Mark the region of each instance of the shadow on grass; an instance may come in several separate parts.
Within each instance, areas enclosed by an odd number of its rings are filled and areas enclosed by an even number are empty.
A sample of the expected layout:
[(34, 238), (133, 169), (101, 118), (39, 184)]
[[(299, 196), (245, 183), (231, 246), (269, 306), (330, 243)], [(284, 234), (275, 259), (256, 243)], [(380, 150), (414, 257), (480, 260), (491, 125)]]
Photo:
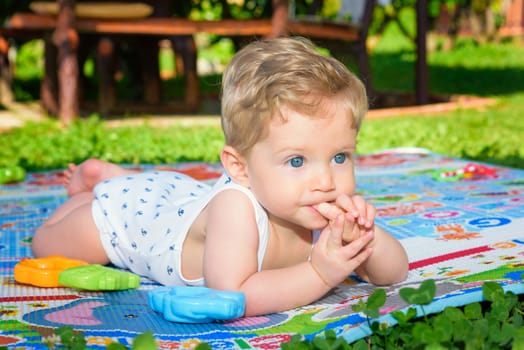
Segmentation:
[(482, 153), (473, 155), (468, 153), (467, 151), (463, 151), (459, 158), (475, 161), (496, 165), (514, 168), (524, 169), (524, 159), (515, 152), (515, 154), (506, 155), (502, 157), (499, 157)]
[[(16, 100), (20, 102), (27, 102), (39, 99), (40, 91), (40, 77), (35, 76), (27, 79), (15, 79), (13, 84)], [(133, 101), (140, 99), (143, 94), (143, 82), (131, 82), (123, 78), (122, 80), (117, 82), (117, 99)], [(182, 76), (161, 81), (161, 85), (162, 93), (162, 97), (167, 100), (172, 99), (182, 99), (185, 92), (185, 85)], [(219, 97), (221, 76), (217, 74), (212, 75), (200, 76), (200, 91), (203, 96)], [(82, 88), (83, 92), (83, 99), (86, 101), (95, 102), (98, 97), (98, 82), (94, 79), (84, 79)]]
[[(432, 93), (453, 95), (458, 94), (481, 96), (481, 97), (510, 94), (524, 90), (524, 68), (513, 67), (495, 68), (486, 67), (470, 68), (457, 66), (453, 67), (432, 64), (428, 66), (429, 72), (429, 86)], [(393, 53), (374, 53), (371, 58), (373, 77), (373, 83), (376, 89), (382, 91), (414, 91), (415, 79), (415, 64), (416, 56), (414, 52), (397, 52)]]
[[(428, 65), (429, 73), (429, 86), (431, 94), (457, 95), (494, 96), (510, 94), (524, 90), (524, 68), (507, 66), (501, 68), (487, 67), (469, 68), (462, 66), (451, 67), (441, 65), (432, 64)], [(412, 51), (403, 51), (405, 52), (375, 53), (371, 55), (372, 78), (375, 89), (379, 91), (392, 91), (413, 92), (415, 88), (415, 66), (416, 54)], [(40, 90), (40, 76), (25, 80), (16, 80), (14, 85), (16, 98), (20, 101), (38, 100)], [(143, 85), (124, 80), (118, 83), (118, 98), (136, 100), (141, 94), (140, 88)], [(200, 77), (201, 92), (205, 96), (218, 96), (220, 89), (220, 75)], [(167, 98), (178, 98), (184, 95), (184, 83), (180, 77), (163, 82), (163, 95)], [(97, 84), (95, 80), (89, 79), (84, 88), (84, 97), (88, 100), (96, 101), (97, 95)]]

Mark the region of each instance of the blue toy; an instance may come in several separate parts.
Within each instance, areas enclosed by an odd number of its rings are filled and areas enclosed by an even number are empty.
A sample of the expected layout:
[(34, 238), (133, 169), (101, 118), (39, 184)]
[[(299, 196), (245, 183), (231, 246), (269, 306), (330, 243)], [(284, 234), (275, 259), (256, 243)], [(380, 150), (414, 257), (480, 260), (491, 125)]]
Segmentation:
[(180, 286), (173, 287), (160, 287), (148, 292), (148, 299), (150, 307), (155, 311), (163, 314), (164, 318), (168, 321), (186, 323), (203, 323), (212, 322), (216, 320), (227, 320), (242, 317), (245, 311), (245, 294), (241, 292), (224, 291), (220, 291), (204, 287)]

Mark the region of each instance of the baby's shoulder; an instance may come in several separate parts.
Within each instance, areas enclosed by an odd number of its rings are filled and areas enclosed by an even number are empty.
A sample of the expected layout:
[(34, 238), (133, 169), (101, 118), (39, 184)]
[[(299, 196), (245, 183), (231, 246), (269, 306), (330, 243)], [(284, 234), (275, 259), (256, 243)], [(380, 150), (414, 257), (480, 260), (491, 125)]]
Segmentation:
[(203, 219), (207, 238), (213, 232), (223, 234), (230, 238), (235, 237), (235, 233), (243, 232), (244, 235), (251, 236), (248, 232), (252, 232), (254, 237), (258, 237), (258, 230), (257, 226), (258, 218), (257, 212), (250, 200), (246, 195), (239, 191), (231, 190), (226, 190), (216, 194), (204, 209), (201, 215)]
[(229, 189), (227, 190), (221, 191), (214, 196), (209, 202), (206, 209), (210, 218), (219, 219), (221, 223), (226, 223), (229, 225), (234, 224), (239, 221), (250, 221), (257, 222), (256, 218), (260, 216), (257, 206), (258, 204), (253, 202), (244, 192), (236, 190)]
[(234, 188), (226, 189), (216, 193), (210, 200), (209, 203), (210, 206), (215, 207), (215, 209), (231, 210), (234, 208), (250, 207), (251, 208), (253, 207), (252, 202), (253, 202), (249, 195), (245, 192)]

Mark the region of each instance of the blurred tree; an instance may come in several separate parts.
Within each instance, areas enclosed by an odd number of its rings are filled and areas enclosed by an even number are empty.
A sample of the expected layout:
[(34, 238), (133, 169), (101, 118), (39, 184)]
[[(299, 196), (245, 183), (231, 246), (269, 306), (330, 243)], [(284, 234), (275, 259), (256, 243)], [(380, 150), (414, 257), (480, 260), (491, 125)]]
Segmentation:
[[(449, 36), (453, 41), (459, 36), (472, 36), (477, 42), (482, 42), (496, 40), (497, 36), (497, 31), (504, 23), (506, 12), (507, 0), (427, 0), (428, 6), (428, 27), (430, 31)], [(385, 4), (377, 9), (374, 22), (369, 32), (375, 34), (380, 34), (388, 23), (393, 21), (397, 23), (402, 33), (408, 38), (414, 41), (416, 35), (413, 24), (402, 21), (400, 14), (403, 9), (415, 7), (417, 0), (393, 0), (389, 1), (381, 1)]]
[(32, 0), (3, 0), (1, 1), (0, 2), (0, 19), (1, 23), (4, 23), (6, 19), (14, 13), (18, 11), (24, 11), (29, 9), (29, 4), (30, 4)]

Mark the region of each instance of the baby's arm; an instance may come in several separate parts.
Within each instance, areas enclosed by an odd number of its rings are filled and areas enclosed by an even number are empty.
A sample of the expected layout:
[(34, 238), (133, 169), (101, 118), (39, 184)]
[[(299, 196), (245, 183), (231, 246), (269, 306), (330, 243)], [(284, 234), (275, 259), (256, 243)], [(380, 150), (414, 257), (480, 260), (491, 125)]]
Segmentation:
[(259, 237), (253, 207), (246, 196), (236, 191), (224, 191), (216, 196), (209, 205), (204, 258), (204, 274), (207, 286), (213, 288), (246, 292), (246, 316), (258, 315), (283, 311), (308, 304), (318, 299), (343, 280), (368, 258), (371, 249), (363, 249), (372, 238), (372, 234), (362, 237), (347, 245), (342, 244), (343, 221), (336, 221), (324, 230), (312, 253), (311, 261), (304, 261), (292, 266), (258, 271), (258, 263), (257, 254)]
[(373, 248), (373, 252), (369, 258), (361, 265), (356, 270), (357, 274), (363, 279), (374, 284), (381, 285), (391, 284), (402, 281), (406, 278), (408, 267), (408, 261), (406, 253), (400, 242), (379, 227), (374, 222), (376, 212), (375, 208), (371, 204), (366, 202), (363, 197), (356, 195), (352, 196), (342, 195), (337, 198), (336, 204), (330, 204), (324, 203), (316, 208), (327, 218), (332, 221), (341, 214), (346, 218), (346, 224), (344, 228), (343, 238), (345, 242), (350, 242), (369, 231), (374, 231), (374, 239), (369, 243), (368, 247)]
[(399, 241), (379, 227), (375, 225), (374, 231), (375, 233), (375, 238), (370, 244), (373, 250), (371, 256), (361, 265), (356, 270), (357, 275), (368, 282), (378, 285), (387, 285), (400, 282), (406, 279), (408, 271), (408, 260), (407, 255), (403, 247)]

